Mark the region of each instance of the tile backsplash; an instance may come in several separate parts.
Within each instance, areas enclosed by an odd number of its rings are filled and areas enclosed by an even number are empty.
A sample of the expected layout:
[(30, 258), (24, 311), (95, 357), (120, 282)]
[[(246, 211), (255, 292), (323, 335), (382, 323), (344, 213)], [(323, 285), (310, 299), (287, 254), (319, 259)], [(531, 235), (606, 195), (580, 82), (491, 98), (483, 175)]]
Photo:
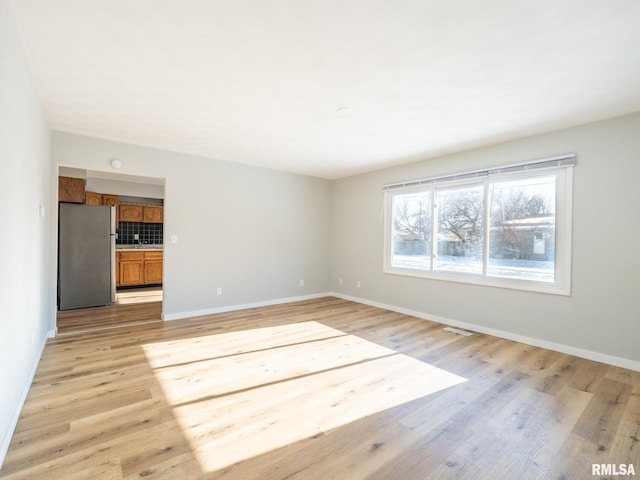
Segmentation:
[[(124, 222), (118, 222), (118, 228), (117, 230), (118, 236), (116, 240), (116, 244), (124, 244), (126, 245), (137, 244), (141, 242), (147, 244), (163, 244), (163, 224), (161, 223)], [(139, 237), (136, 241), (135, 237), (136, 233)]]

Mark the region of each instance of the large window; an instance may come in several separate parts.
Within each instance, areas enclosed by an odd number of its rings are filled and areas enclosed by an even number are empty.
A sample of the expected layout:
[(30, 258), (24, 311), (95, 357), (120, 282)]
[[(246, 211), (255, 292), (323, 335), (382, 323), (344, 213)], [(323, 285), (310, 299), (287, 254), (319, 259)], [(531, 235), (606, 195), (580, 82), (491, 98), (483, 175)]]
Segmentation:
[(568, 295), (570, 290), (571, 188), (573, 155), (531, 163), (459, 175), (385, 186), (385, 273), (391, 273)]

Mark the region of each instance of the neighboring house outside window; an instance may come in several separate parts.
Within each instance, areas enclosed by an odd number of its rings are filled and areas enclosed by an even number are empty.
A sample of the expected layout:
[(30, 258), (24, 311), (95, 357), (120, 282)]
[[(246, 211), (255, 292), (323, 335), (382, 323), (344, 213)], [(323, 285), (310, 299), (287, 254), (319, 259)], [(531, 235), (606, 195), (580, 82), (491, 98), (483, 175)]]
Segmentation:
[(388, 273), (569, 295), (570, 291), (572, 168), (575, 162), (573, 155), (513, 166), (385, 186), (385, 250), (384, 271)]

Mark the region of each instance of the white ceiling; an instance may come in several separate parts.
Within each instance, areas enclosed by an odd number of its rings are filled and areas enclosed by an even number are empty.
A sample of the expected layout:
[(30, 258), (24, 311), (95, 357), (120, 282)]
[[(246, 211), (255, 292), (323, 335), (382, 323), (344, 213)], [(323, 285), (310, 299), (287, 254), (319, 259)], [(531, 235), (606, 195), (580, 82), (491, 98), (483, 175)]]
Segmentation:
[(339, 177), (606, 118), (640, 110), (640, 0), (90, 0), (12, 0), (48, 121), (53, 129), (328, 178)]

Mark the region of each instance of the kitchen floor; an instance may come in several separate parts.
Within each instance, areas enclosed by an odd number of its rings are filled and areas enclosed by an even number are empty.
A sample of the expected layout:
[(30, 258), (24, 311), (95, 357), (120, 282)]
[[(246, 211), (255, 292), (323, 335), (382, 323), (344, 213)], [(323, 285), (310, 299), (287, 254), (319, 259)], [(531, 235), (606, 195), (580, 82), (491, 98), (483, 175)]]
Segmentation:
[(161, 322), (163, 287), (146, 287), (140, 288), (123, 290), (116, 292), (116, 302), (110, 306), (87, 308), (63, 311), (58, 311), (57, 318), (57, 335), (66, 335), (111, 329), (140, 324)]

